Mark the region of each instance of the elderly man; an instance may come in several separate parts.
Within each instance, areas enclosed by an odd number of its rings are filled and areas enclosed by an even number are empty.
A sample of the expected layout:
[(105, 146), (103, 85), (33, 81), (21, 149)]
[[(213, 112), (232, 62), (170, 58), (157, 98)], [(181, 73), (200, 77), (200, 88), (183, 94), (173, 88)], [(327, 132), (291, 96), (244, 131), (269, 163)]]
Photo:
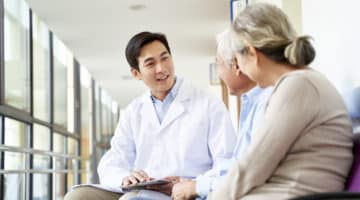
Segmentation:
[(226, 174), (230, 165), (240, 157), (241, 157), (242, 151), (248, 146), (251, 141), (251, 133), (262, 116), (265, 105), (272, 91), (272, 88), (263, 88), (257, 87), (255, 82), (251, 80), (244, 74), (240, 71), (239, 67), (235, 61), (233, 52), (231, 48), (230, 35), (230, 31), (226, 30), (217, 36), (217, 55), (216, 60), (219, 67), (219, 72), (220, 78), (224, 81), (228, 88), (230, 94), (234, 95), (241, 96), (241, 107), (239, 129), (239, 135), (235, 149), (232, 158), (225, 161), (215, 169), (210, 170), (204, 174), (199, 176), (195, 180), (185, 179), (174, 185), (172, 195), (174, 199), (192, 199), (196, 198), (205, 199), (210, 191), (214, 190), (221, 177)]

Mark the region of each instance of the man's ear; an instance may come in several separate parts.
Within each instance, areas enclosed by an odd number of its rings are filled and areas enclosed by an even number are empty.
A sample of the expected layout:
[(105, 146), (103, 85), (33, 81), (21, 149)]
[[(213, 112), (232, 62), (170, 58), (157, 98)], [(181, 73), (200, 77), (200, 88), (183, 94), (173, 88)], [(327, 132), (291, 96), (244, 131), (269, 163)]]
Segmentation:
[(138, 69), (132, 68), (131, 69), (131, 73), (133, 77), (139, 80), (141, 80), (141, 75), (140, 71), (136, 70)]
[(259, 52), (252, 46), (248, 46), (247, 49), (247, 55), (250, 62), (255, 66), (257, 66), (259, 62)]
[(239, 66), (236, 58), (233, 58), (232, 61), (231, 68), (235, 70), (236, 76), (239, 76), (241, 72), (240, 69), (240, 67)]
[(238, 67), (236, 70), (236, 76), (240, 76), (241, 72), (240, 68)]

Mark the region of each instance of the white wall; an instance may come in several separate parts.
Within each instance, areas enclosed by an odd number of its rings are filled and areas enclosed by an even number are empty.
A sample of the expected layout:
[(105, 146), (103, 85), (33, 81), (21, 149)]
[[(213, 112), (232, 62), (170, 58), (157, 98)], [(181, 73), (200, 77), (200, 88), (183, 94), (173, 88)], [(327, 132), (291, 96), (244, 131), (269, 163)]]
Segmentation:
[[(360, 38), (360, 28), (358, 20), (360, 19), (360, 13), (358, 9), (360, 6), (360, 1), (356, 0), (303, 0), (302, 4), (303, 26), (303, 32), (314, 37), (314, 42), (317, 54), (315, 61), (312, 65), (312, 67), (324, 73), (340, 92), (343, 96), (352, 117), (360, 117), (360, 96), (359, 92), (360, 86), (360, 65), (358, 60), (359, 54)], [(360, 132), (360, 119), (353, 119), (353, 124), (354, 132)], [(356, 88), (357, 92), (353, 89)]]
[(360, 38), (360, 28), (359, 24), (360, 14), (359, 9), (360, 5), (360, 1), (356, 0), (302, 0), (303, 32), (312, 36), (313, 36), (317, 55), (312, 67), (324, 73), (342, 93), (353, 88), (355, 86), (360, 86), (360, 65), (357, 59), (359, 56)]

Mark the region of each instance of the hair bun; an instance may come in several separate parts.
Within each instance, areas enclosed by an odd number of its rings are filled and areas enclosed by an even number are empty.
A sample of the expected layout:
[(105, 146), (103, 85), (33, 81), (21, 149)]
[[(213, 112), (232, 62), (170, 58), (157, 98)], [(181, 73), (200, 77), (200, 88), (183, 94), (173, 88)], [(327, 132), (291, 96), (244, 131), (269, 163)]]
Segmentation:
[(291, 65), (299, 67), (305, 66), (309, 64), (314, 60), (315, 56), (315, 50), (313, 46), (310, 41), (311, 37), (307, 36), (301, 36), (299, 37), (298, 37), (289, 44), (285, 49), (284, 55), (285, 57)]

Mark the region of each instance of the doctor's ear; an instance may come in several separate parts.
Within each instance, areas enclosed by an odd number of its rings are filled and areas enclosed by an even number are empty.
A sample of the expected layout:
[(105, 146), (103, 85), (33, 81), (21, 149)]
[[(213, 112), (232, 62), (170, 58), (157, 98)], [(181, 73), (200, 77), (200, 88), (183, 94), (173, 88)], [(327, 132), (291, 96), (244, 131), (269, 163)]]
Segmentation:
[(140, 71), (132, 67), (131, 69), (131, 73), (133, 77), (139, 80), (143, 80), (141, 79), (141, 75)]

